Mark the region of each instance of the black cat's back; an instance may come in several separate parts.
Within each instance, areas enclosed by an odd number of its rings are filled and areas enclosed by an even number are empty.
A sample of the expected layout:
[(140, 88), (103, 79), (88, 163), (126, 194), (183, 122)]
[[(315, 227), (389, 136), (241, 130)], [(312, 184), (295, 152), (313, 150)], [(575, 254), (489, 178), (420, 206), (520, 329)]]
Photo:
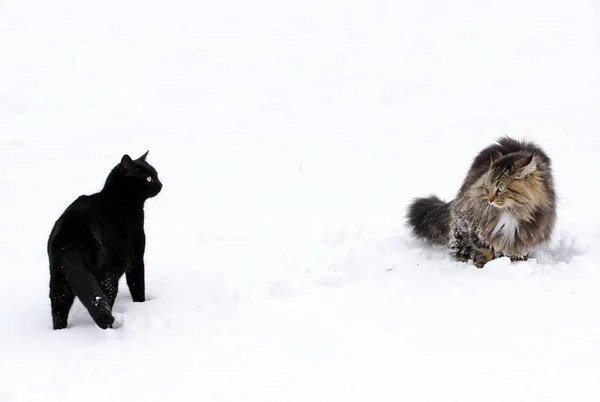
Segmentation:
[[(49, 255), (56, 255), (66, 250), (77, 248), (84, 249), (91, 264), (90, 269), (99, 274), (105, 274), (112, 269), (122, 274), (126, 268), (122, 263), (120, 267), (114, 263), (121, 260), (126, 262), (128, 256), (126, 250), (131, 248), (132, 238), (136, 225), (131, 223), (136, 221), (136, 217), (128, 216), (126, 208), (119, 208), (118, 204), (102, 193), (97, 193), (92, 195), (84, 195), (79, 197), (68, 207), (57, 221), (49, 237), (48, 248)], [(135, 214), (135, 210), (129, 212)]]

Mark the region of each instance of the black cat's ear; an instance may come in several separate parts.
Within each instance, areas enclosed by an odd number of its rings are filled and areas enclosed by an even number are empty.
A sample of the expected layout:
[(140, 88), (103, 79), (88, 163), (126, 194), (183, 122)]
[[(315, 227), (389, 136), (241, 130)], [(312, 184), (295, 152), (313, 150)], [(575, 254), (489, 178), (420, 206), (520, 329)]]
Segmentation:
[(137, 159), (140, 161), (145, 161), (147, 156), (149, 152), (149, 150), (139, 158)]
[(121, 160), (121, 164), (124, 168), (128, 170), (133, 168), (135, 164), (134, 162), (129, 155), (125, 154), (122, 158)]
[(531, 155), (520, 160), (516, 162), (517, 169), (515, 175), (516, 179), (523, 179), (528, 175), (534, 172), (537, 168), (537, 162), (534, 154)]

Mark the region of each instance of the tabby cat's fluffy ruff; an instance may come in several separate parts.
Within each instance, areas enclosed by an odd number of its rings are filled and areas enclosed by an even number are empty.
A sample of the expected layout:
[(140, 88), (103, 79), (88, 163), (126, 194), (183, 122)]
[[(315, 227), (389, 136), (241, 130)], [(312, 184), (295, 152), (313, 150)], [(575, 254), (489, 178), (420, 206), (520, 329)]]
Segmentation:
[(416, 236), (432, 243), (447, 246), (452, 254), (460, 260), (465, 261), (472, 259), (478, 268), (497, 256), (507, 256), (514, 260), (527, 258), (528, 253), (539, 244), (550, 239), (556, 218), (556, 198), (551, 169), (551, 161), (540, 147), (530, 142), (518, 141), (505, 137), (485, 149), (475, 158), (456, 198), (447, 203), (434, 196), (414, 200), (407, 212), (408, 223)]

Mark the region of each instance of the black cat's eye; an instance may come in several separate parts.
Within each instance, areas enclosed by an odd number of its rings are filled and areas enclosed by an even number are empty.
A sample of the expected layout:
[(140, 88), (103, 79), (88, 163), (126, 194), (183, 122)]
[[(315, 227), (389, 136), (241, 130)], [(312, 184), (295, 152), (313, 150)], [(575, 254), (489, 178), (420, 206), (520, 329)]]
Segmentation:
[(145, 179), (149, 182), (152, 182), (152, 178), (153, 177), (149, 176)]

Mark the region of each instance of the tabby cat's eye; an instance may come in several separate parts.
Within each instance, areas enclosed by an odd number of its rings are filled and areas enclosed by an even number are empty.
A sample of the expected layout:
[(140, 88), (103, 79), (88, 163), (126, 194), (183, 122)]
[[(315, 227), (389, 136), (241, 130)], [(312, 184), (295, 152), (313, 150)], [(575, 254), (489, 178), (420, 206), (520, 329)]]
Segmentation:
[(150, 176), (148, 176), (147, 179), (148, 182), (152, 182), (152, 177)]
[(505, 189), (504, 185), (500, 185), (498, 188), (499, 193), (500, 192), (503, 192)]

